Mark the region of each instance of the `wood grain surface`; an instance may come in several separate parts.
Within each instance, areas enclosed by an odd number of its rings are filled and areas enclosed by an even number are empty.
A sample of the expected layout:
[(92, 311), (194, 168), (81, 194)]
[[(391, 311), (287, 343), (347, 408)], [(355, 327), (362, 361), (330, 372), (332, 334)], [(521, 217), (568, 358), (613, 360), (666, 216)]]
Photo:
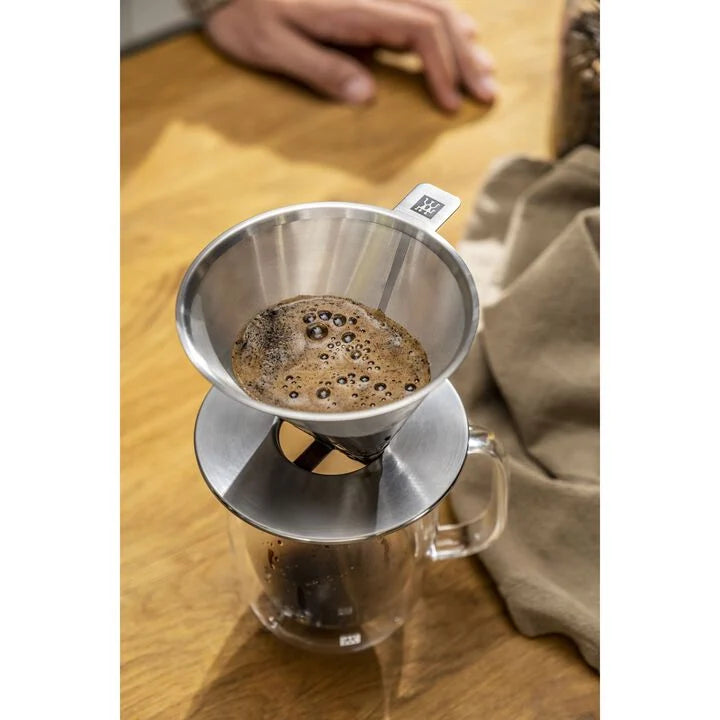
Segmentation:
[(378, 101), (368, 108), (349, 108), (326, 102), (290, 82), (232, 66), (212, 52), (198, 35), (185, 35), (122, 60), (121, 381), (121, 651), (122, 717), (126, 720), (164, 718), (215, 720), (227, 718), (389, 718), (588, 719), (598, 717), (598, 676), (583, 663), (573, 645), (561, 637), (525, 638), (515, 630), (489, 577), (476, 559), (436, 563), (428, 568), (423, 596), (406, 628), (375, 649), (342, 658), (317, 656), (288, 647), (261, 629), (239, 594), (229, 557), (225, 512), (205, 487), (195, 463), (192, 439), (195, 416), (208, 385), (184, 357), (174, 329), (174, 300), (181, 276), (197, 252), (223, 229), (258, 212), (299, 201), (350, 200), (392, 207), (416, 182), (429, 181), (460, 196), (465, 205), (442, 229), (449, 241), (459, 241), (476, 190), (494, 158), (509, 154), (547, 155), (561, 2), (466, 0), (460, 4), (480, 21), (485, 44), (496, 56), (503, 97), (489, 111), (469, 101), (454, 118), (433, 108), (419, 78), (392, 68), (378, 68)]

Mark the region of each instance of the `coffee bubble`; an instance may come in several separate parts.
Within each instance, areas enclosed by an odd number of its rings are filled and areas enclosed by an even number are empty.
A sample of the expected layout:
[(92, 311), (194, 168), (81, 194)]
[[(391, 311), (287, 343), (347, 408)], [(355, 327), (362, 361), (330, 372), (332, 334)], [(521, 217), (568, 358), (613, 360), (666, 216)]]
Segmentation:
[(308, 326), (306, 333), (307, 333), (307, 336), (314, 340), (320, 340), (326, 337), (328, 333), (328, 327), (321, 323), (316, 323)]

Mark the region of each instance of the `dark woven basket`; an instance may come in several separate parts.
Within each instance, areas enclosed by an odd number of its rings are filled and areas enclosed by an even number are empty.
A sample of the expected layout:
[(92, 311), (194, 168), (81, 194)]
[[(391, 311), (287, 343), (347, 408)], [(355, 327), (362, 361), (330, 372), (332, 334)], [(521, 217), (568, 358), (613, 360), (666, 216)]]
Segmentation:
[(561, 41), (559, 73), (553, 128), (553, 141), (555, 153), (559, 158), (578, 146), (586, 144), (600, 148), (600, 0), (568, 0), (565, 12)]

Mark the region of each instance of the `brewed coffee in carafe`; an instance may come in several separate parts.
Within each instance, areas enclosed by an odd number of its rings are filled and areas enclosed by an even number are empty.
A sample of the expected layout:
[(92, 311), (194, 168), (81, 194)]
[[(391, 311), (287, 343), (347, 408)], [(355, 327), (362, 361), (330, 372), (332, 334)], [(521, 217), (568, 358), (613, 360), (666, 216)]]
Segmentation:
[(256, 575), (279, 615), (308, 626), (343, 631), (380, 619), (392, 623), (397, 608), (403, 608), (414, 597), (417, 582), (416, 559), (423, 551), (423, 540), (415, 526), (360, 543), (338, 544), (310, 544), (275, 537), (259, 531), (246, 531), (244, 541)]

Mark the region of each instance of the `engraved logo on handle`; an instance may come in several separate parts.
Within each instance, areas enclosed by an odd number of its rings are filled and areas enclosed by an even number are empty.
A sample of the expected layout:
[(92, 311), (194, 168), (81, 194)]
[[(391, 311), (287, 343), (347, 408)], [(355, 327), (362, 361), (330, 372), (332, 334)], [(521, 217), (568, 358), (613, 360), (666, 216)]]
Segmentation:
[(445, 204), (427, 195), (423, 195), (417, 203), (413, 204), (411, 209), (421, 215), (428, 218), (433, 218), (445, 205)]

